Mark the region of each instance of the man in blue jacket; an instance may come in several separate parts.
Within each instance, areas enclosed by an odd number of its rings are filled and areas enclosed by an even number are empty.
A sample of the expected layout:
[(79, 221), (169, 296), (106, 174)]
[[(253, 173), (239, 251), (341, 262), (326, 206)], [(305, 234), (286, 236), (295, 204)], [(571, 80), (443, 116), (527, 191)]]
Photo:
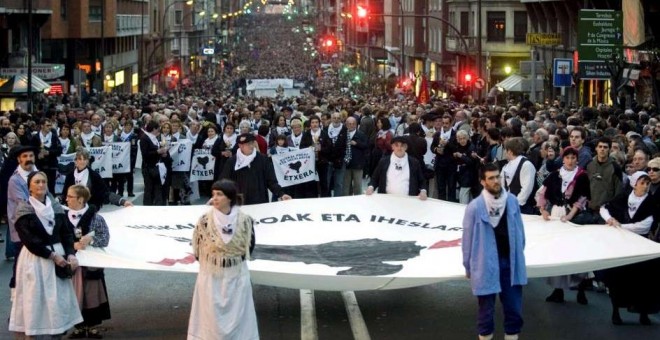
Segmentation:
[(500, 294), (500, 300), (503, 306), (504, 316), (505, 340), (517, 340), (523, 324), (522, 313), (522, 285), (527, 284), (527, 278), (524, 254), (525, 238), (519, 203), (515, 196), (502, 189), (499, 168), (493, 163), (487, 163), (480, 169), (479, 178), (484, 189), (481, 194), (466, 207), (463, 223), (463, 235), (462, 240), (463, 262), (467, 277), (470, 281), (473, 293), (478, 299), (478, 331), (480, 340), (489, 340), (493, 338), (494, 326), (494, 310), (496, 294)]

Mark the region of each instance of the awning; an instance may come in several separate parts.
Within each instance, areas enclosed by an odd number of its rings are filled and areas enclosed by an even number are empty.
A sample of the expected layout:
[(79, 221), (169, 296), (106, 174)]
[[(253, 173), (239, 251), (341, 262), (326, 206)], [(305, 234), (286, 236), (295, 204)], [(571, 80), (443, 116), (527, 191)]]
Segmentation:
[(495, 85), (497, 87), (501, 88), (505, 91), (512, 92), (522, 92), (522, 83), (524, 78), (518, 75), (514, 74), (511, 75)]
[[(21, 75), (23, 74), (10, 77), (5, 83), (0, 86), (0, 94), (26, 94), (28, 86), (28, 79), (27, 75)], [(49, 91), (51, 86), (38, 77), (32, 74), (32, 84), (31, 82), (33, 92), (45, 92)]]

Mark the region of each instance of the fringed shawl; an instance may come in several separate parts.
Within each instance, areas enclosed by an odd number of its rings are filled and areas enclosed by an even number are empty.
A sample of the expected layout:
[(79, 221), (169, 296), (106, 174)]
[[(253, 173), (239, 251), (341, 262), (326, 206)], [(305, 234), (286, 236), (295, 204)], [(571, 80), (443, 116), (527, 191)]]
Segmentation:
[(194, 254), (200, 264), (200, 270), (216, 273), (222, 271), (222, 267), (231, 267), (240, 263), (245, 260), (249, 260), (249, 251), (251, 240), (253, 221), (251, 217), (239, 211), (237, 217), (238, 222), (232, 238), (229, 243), (225, 244), (218, 229), (214, 224), (213, 211), (210, 209), (207, 213), (201, 216), (194, 230), (192, 243)]

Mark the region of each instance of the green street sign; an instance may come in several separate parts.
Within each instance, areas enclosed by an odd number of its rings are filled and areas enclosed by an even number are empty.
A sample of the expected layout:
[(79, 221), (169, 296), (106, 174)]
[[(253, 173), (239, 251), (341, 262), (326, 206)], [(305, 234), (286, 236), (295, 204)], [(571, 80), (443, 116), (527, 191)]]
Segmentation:
[(595, 62), (604, 62), (604, 60), (611, 60), (613, 55), (622, 56), (623, 34), (623, 19), (622, 12), (611, 10), (580, 10), (579, 14), (578, 31), (578, 52), (580, 61)]

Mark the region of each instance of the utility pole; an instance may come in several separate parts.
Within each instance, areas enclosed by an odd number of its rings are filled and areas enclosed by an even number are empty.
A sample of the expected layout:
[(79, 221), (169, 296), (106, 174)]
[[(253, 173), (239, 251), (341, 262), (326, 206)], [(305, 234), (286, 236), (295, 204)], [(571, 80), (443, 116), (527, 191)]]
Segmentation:
[(145, 19), (144, 21), (145, 13), (145, 1), (143, 0), (141, 3), (141, 24), (139, 42), (139, 51), (138, 56), (139, 54), (138, 69), (138, 93), (142, 93), (144, 89), (143, 82), (145, 78), (144, 75), (144, 27)]
[[(477, 64), (477, 78), (482, 80), (482, 0), (478, 0), (477, 5)], [(478, 89), (478, 98), (481, 99), (481, 89)]]
[(28, 105), (27, 109), (29, 115), (33, 113), (32, 86), (32, 65), (33, 43), (33, 15), (32, 0), (28, 0), (28, 27), (27, 32), (28, 36), (27, 61), (27, 87)]

